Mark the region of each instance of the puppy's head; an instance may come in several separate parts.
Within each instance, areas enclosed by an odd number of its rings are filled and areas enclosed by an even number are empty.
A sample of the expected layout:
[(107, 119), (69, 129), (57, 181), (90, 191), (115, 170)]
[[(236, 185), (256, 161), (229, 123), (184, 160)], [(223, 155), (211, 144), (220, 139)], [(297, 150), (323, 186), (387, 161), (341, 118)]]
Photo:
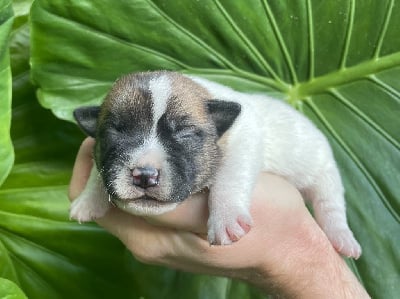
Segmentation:
[(219, 138), (226, 132), (240, 113), (240, 105), (232, 102), (213, 100), (206, 90), (185, 76), (170, 72), (151, 72), (126, 75), (116, 81), (111, 90), (100, 107), (84, 107), (74, 110), (74, 116), (81, 128), (89, 135), (96, 138), (94, 156), (97, 167), (102, 176), (105, 188), (115, 203), (121, 208), (135, 214), (144, 215), (159, 214), (172, 209), (192, 193), (198, 191), (211, 184), (222, 157), (218, 142)]

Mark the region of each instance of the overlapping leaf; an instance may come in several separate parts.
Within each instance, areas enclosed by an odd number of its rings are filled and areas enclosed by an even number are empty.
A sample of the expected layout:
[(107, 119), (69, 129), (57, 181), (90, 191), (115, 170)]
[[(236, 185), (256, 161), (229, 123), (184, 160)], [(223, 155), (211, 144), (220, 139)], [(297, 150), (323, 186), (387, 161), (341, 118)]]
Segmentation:
[(66, 2), (59, 0), (37, 0), (32, 11), (33, 41), (33, 78), (40, 87), (39, 95), (42, 105), (51, 109), (60, 118), (71, 119), (71, 111), (76, 106), (100, 101), (114, 80), (122, 74), (134, 71), (158, 69), (170, 69), (199, 74), (227, 84), (237, 89), (275, 94), (299, 108), (319, 126), (330, 139), (343, 175), (347, 191), (349, 221), (364, 249), (364, 256), (352, 266), (373, 297), (393, 298), (399, 294), (398, 276), (400, 244), (399, 225), (400, 195), (398, 186), (400, 178), (398, 115), (400, 111), (400, 37), (400, 4), (399, 0), (351, 1), (274, 1), (260, 0), (238, 1), (207, 0), (201, 1), (161, 1), (156, 0), (116, 1), (102, 1), (79, 0)]
[(3, 279), (5, 278), (0, 278), (0, 298), (5, 299), (25, 299), (27, 298), (21, 290), (16, 284), (9, 280)]
[(12, 24), (12, 5), (11, 0), (1, 0), (0, 3), (0, 187), (6, 177), (12, 166), (14, 155), (9, 132), (11, 120), (11, 71), (9, 63), (9, 59), (8, 42)]

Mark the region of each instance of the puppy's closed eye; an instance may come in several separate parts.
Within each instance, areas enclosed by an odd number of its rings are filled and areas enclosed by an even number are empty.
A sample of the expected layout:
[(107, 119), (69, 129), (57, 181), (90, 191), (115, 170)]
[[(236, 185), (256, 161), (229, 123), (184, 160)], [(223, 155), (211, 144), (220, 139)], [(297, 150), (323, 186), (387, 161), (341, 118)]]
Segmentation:
[(204, 137), (205, 133), (204, 131), (199, 128), (195, 126), (182, 126), (184, 127), (179, 127), (173, 134), (176, 139), (185, 140), (197, 139), (201, 139)]

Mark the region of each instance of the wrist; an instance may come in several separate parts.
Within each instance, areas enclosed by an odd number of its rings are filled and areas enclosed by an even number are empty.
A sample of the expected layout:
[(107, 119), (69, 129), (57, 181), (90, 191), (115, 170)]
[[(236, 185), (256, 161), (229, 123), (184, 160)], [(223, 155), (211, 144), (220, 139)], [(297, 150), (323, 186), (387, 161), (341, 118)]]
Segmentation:
[[(299, 229), (300, 233), (297, 238), (292, 239), (293, 243), (283, 247), (287, 250), (281, 250), (280, 258), (275, 265), (263, 264), (259, 270), (258, 286), (263, 288), (268, 291), (278, 294), (284, 298), (305, 298), (309, 299), (318, 298), (370, 298), (355, 276), (344, 261), (334, 249), (321, 230), (313, 224), (309, 228), (305, 230)], [(269, 283), (274, 282), (273, 286)]]

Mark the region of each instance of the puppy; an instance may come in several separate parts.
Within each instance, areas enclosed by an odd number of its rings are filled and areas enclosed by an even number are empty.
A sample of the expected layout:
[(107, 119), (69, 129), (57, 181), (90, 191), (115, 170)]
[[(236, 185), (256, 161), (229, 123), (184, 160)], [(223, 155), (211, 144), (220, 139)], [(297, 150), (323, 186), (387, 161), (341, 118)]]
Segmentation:
[(210, 244), (230, 244), (245, 235), (253, 223), (249, 212), (251, 194), (259, 171), (267, 171), (284, 177), (293, 184), (312, 205), (316, 220), (338, 252), (349, 257), (358, 258), (362, 250), (348, 226), (346, 218), (343, 186), (331, 149), (324, 135), (307, 119), (288, 105), (263, 95), (241, 93), (224, 86), (197, 77), (164, 71), (132, 74), (127, 75), (117, 80), (101, 106), (77, 108), (74, 112), (74, 116), (82, 130), (96, 139), (94, 154), (95, 163), (84, 191), (72, 204), (69, 216), (79, 221), (88, 221), (103, 216), (112, 204), (130, 213), (138, 215), (155, 215), (170, 211), (193, 193), (209, 188), (209, 204), (208, 237)]

